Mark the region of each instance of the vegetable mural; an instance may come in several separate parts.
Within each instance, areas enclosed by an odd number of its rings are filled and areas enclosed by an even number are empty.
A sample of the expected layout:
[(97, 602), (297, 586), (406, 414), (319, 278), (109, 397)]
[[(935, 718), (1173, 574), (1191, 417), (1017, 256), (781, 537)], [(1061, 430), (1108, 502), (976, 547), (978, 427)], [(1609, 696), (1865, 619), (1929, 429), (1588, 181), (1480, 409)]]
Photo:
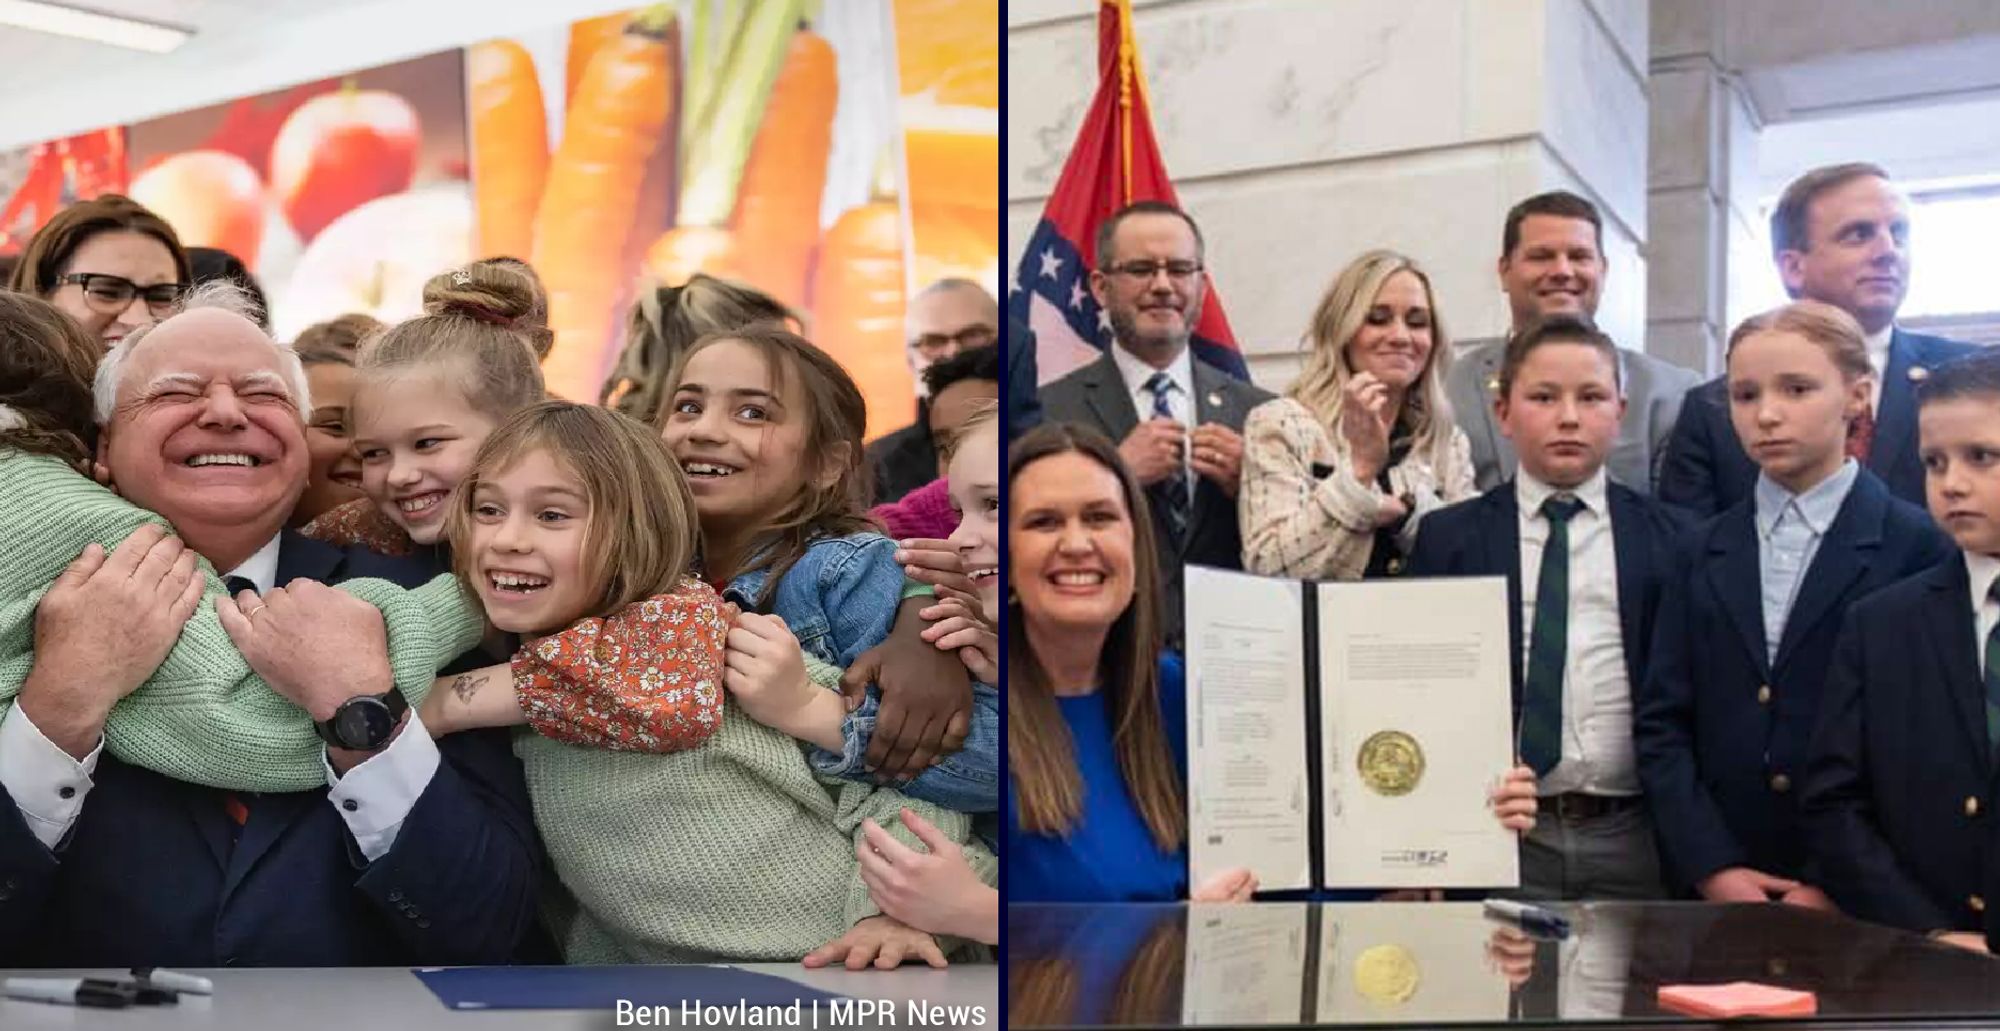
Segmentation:
[(273, 331), (283, 339), (318, 321), (357, 311), (391, 322), (418, 313), (422, 284), (429, 276), (470, 259), (473, 216), (468, 176), (464, 52), (451, 51), (136, 124), (127, 131), (132, 196), (171, 222), (186, 245), (218, 247), (239, 256), (259, 279), (270, 301)]
[(633, 9), (0, 155), (0, 253), (14, 253), (62, 203), (122, 189), (168, 218), (188, 245), (226, 248), (249, 264), (270, 296), (274, 331), (287, 338), (311, 323), (354, 311), (391, 321), (415, 314), (425, 278), (478, 256), (507, 255), (531, 260), (546, 283), (556, 344), (544, 367), (552, 392), (596, 401), (638, 291), (703, 272), (757, 285), (805, 314), (810, 335), (851, 370), (870, 403), (870, 437), (909, 422), (915, 402), (902, 325), (908, 295), (947, 274), (998, 287), (998, 0), (677, 0)]
[[(811, 337), (850, 369), (870, 403), (870, 437), (909, 422), (915, 403), (902, 326), (907, 295), (938, 276), (957, 275), (998, 286), (998, 0), (797, 0), (682, 0), (576, 22), (560, 40), (523, 36), (474, 48), (468, 65), (480, 255), (523, 253), (519, 226), (532, 206), (529, 254), (548, 285), (557, 342), (545, 368), (553, 392), (593, 401), (617, 355), (627, 312), (638, 291), (703, 272), (756, 285), (806, 314)], [(506, 105), (533, 106), (531, 90), (556, 101), (543, 148), (499, 113)], [(544, 159), (543, 194), (533, 205), (524, 200)]]

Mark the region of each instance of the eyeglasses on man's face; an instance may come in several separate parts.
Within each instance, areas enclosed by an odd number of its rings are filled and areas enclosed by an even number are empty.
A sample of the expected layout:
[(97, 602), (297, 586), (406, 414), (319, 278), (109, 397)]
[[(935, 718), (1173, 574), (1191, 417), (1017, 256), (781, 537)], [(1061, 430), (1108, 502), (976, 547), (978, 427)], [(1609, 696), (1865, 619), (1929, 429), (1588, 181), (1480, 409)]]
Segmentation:
[(997, 330), (992, 326), (981, 323), (965, 327), (953, 333), (936, 333), (922, 334), (912, 339), (912, 347), (927, 360), (936, 361), (954, 356), (961, 351), (991, 345), (997, 340)]
[(188, 284), (176, 283), (155, 284), (142, 287), (122, 277), (108, 274), (72, 273), (60, 277), (57, 281), (58, 288), (73, 284), (80, 285), (86, 305), (99, 313), (115, 315), (125, 311), (135, 298), (143, 297), (149, 311), (156, 317), (169, 316), (188, 288)]
[(1150, 283), (1163, 272), (1176, 284), (1183, 284), (1191, 280), (1203, 270), (1201, 262), (1184, 260), (1153, 261), (1139, 260), (1119, 263), (1108, 266), (1105, 271), (1139, 284)]

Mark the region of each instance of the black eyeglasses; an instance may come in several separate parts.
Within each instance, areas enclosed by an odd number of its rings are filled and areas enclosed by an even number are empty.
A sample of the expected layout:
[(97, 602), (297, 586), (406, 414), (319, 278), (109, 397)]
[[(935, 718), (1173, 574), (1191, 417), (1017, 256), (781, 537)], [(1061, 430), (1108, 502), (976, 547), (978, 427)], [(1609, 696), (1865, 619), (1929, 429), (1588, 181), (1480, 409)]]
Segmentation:
[(101, 314), (117, 314), (127, 309), (136, 297), (143, 297), (149, 311), (157, 317), (168, 316), (189, 287), (182, 283), (164, 283), (141, 287), (127, 279), (109, 274), (73, 273), (58, 277), (57, 288), (74, 283), (80, 285), (87, 305)]
[(975, 324), (948, 334), (925, 334), (917, 336), (912, 342), (915, 349), (926, 357), (934, 360), (943, 354), (978, 348), (993, 344), (998, 339), (995, 327), (983, 324)]
[(1180, 260), (1165, 261), (1134, 261), (1110, 265), (1104, 270), (1110, 273), (1123, 276), (1136, 282), (1149, 283), (1163, 271), (1173, 282), (1184, 283), (1202, 271), (1204, 266), (1200, 262)]

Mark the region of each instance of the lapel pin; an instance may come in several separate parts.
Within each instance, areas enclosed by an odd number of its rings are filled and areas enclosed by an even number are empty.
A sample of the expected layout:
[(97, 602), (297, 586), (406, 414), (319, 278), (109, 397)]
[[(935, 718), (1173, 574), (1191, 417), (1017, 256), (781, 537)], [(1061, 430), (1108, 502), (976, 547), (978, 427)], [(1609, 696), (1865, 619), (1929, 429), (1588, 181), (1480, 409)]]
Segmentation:
[(1929, 370), (1921, 366), (1912, 366), (1907, 371), (1907, 378), (1913, 382), (1921, 382), (1929, 377)]
[(1213, 408), (1220, 408), (1223, 402), (1219, 392), (1210, 392), (1206, 398), (1207, 404)]

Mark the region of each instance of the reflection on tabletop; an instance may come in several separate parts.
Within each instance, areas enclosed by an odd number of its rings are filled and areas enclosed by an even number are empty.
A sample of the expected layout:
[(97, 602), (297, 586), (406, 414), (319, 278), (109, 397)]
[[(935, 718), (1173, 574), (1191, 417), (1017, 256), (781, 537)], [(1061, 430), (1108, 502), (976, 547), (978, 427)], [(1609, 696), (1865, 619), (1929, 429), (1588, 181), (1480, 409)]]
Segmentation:
[(1676, 1019), (1656, 1004), (1659, 986), (1747, 981), (1816, 992), (1819, 1019), (1925, 1021), (2000, 1013), (2000, 961), (1845, 917), (1776, 904), (1598, 903), (1554, 906), (1573, 923), (1566, 940), (1544, 940), (1484, 915), (1478, 903), (1262, 903), (1247, 905), (1012, 905), (1008, 917), (1010, 1027), (1281, 1025), (1472, 1027), (1517, 1023)]

